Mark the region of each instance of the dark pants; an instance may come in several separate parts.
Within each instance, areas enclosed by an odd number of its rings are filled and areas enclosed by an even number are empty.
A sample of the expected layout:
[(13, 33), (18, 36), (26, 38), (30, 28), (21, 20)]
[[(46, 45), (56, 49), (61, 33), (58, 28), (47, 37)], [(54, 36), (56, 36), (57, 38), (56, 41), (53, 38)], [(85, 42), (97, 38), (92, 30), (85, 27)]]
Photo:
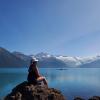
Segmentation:
[(35, 84), (33, 85), (37, 84), (37, 81), (33, 74), (34, 73), (30, 73), (29, 71), (28, 75), (27, 80), (29, 83)]

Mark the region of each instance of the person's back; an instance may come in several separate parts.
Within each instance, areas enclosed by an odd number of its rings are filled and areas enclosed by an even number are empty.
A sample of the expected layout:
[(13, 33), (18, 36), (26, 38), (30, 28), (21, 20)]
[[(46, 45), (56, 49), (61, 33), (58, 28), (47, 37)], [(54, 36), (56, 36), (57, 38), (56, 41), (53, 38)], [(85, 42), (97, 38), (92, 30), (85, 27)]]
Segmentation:
[(43, 81), (45, 85), (48, 85), (46, 80), (44, 76), (43, 78), (39, 73), (37, 66), (37, 60), (32, 59), (31, 62), (28, 72), (29, 72), (27, 80), (28, 80), (28, 82), (33, 84), (37, 84), (41, 81)]

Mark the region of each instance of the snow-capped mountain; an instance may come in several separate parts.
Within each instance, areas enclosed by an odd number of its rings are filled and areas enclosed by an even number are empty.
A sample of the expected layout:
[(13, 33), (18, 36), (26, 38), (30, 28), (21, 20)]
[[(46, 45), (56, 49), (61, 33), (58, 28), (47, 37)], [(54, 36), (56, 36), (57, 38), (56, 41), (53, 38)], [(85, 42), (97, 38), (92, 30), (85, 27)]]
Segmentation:
[(47, 53), (46, 53), (40, 52), (42, 53), (39, 53), (35, 55), (31, 55), (32, 58), (37, 58), (39, 60), (38, 65), (41, 67), (48, 67), (46, 68), (51, 67), (57, 67), (55, 68), (64, 67), (69, 67), (64, 63), (66, 62), (62, 62), (64, 61), (58, 59), (54, 56)]
[(54, 56), (47, 53), (42, 52), (37, 54), (33, 57), (35, 57), (39, 59), (48, 58), (52, 57)]
[(76, 67), (82, 64), (81, 63), (81, 62), (79, 58), (78, 57), (74, 57), (62, 56), (57, 56), (56, 58), (64, 62), (65, 62), (66, 65), (72, 67)]
[(84, 59), (83, 58), (83, 63), (79, 66), (82, 68), (100, 68), (100, 56), (98, 55), (93, 57), (88, 57)]
[[(95, 56), (85, 57), (75, 57), (63, 56), (59, 55), (61, 56), (56, 56), (48, 54), (49, 53), (42, 53), (44, 52), (37, 54), (33, 57), (35, 57), (41, 62), (45, 64), (43, 65), (47, 65), (48, 67), (48, 65), (57, 66), (57, 63), (58, 61), (60, 66), (58, 67), (63, 67), (61, 66), (68, 67), (83, 67), (81, 68), (86, 67), (99, 67), (100, 63), (100, 56), (99, 55)], [(55, 64), (53, 63), (56, 62)]]
[(0, 67), (2, 67), (4, 63), (5, 66), (13, 65), (14, 66), (18, 65), (29, 66), (29, 65), (31, 58), (36, 58), (40, 61), (38, 63), (40, 67), (55, 67), (57, 68), (68, 67), (66, 68), (71, 67), (73, 68), (77, 67), (75, 68), (82, 67), (80, 68), (90, 67), (88, 68), (95, 67), (100, 67), (100, 57), (99, 55), (95, 56), (87, 57), (76, 57), (64, 56), (58, 55), (60, 56), (53, 55), (47, 54), (49, 53), (44, 53), (42, 52), (35, 55), (36, 54), (32, 55), (34, 54), (30, 55), (26, 55), (22, 53), (18, 52), (14, 52), (12, 53), (6, 50), (7, 49), (0, 48)]
[[(67, 65), (71, 67), (82, 67), (84, 65), (85, 67), (89, 67), (89, 66), (91, 67), (90, 65), (91, 65), (91, 63), (94, 63), (95, 62), (97, 63), (97, 65), (100, 63), (100, 56), (99, 55), (98, 56), (91, 56), (91, 57), (68, 57), (68, 56), (59, 56), (59, 57), (56, 57), (57, 59), (59, 59), (65, 62)], [(96, 66), (93, 66), (96, 67)], [(98, 61), (98, 62), (97, 62)], [(88, 64), (88, 65), (87, 65)], [(90, 64), (90, 65), (89, 64)]]

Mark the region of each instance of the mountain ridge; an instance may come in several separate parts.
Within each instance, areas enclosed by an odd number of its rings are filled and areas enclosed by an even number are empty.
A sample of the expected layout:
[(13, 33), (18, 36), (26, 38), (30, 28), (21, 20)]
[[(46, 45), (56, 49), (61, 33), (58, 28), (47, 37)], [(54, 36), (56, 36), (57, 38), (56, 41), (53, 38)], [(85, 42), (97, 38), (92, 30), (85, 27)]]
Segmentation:
[(12, 54), (12, 53), (5, 49), (1, 47), (0, 48), (0, 67), (22, 67), (26, 65), (26, 62), (25, 62), (16, 56)]
[(95, 67), (99, 68), (100, 66), (99, 66), (100, 64), (100, 57), (99, 55), (90, 57), (78, 57), (64, 56), (58, 55), (60, 56), (51, 55), (47, 53), (42, 52), (35, 55), (31, 54), (33, 55), (26, 55), (20, 52), (14, 51), (15, 52), (11, 52), (1, 47), (0, 48), (0, 67), (24, 67), (29, 66), (30, 62), (31, 59), (35, 57), (36, 58), (39, 60), (38, 66), (47, 68), (49, 67), (64, 68), (62, 67), (71, 68), (87, 68), (85, 67), (92, 68), (90, 67), (95, 68)]

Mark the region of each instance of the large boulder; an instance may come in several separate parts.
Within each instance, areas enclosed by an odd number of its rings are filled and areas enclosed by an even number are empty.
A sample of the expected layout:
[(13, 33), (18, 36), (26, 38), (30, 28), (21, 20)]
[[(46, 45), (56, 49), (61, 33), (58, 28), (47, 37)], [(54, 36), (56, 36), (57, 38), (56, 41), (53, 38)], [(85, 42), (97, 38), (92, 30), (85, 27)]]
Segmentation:
[(62, 95), (60, 91), (53, 88), (49, 88), (46, 86), (34, 85), (29, 83), (25, 81), (25, 82), (22, 83), (18, 85), (13, 89), (11, 93), (6, 96), (4, 100), (65, 100), (64, 96)]

